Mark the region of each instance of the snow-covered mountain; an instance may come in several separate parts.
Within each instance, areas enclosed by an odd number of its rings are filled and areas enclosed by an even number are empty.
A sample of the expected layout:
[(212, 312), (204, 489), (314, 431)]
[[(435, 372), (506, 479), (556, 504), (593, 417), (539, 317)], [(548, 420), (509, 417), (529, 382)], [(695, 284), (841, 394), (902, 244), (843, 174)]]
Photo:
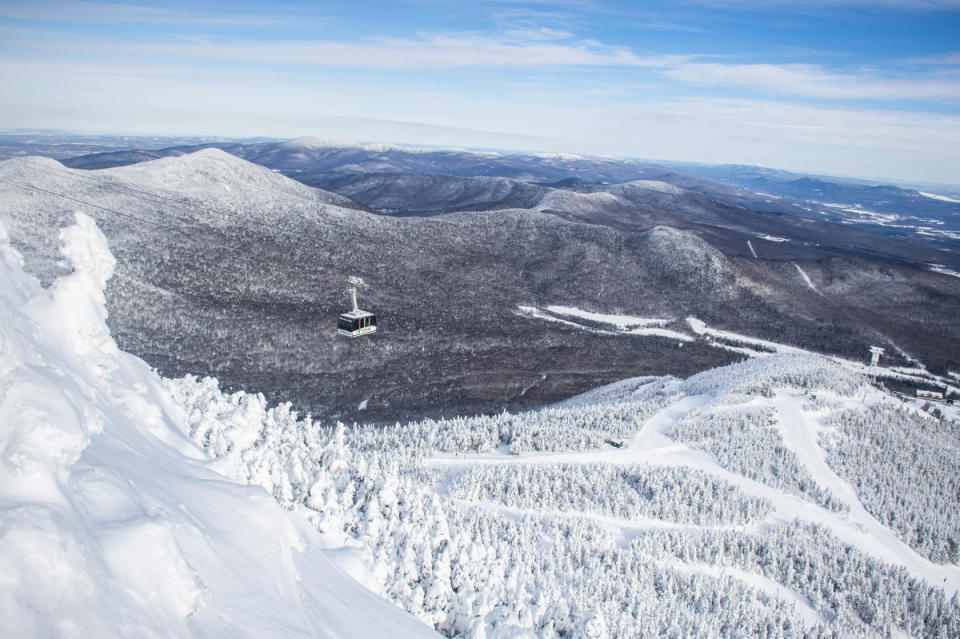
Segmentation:
[[(596, 639), (616, 637), (790, 637), (957, 636), (960, 632), (960, 413), (955, 406), (908, 399), (877, 386), (876, 378), (924, 380), (957, 391), (953, 383), (919, 368), (871, 367), (721, 330), (700, 319), (599, 313), (570, 305), (514, 309), (527, 332), (555, 324), (568, 344), (585, 334), (601, 340), (661, 339), (678, 349), (734, 352), (748, 359), (681, 379), (667, 376), (625, 379), (535, 411), (352, 427), (298, 416), (288, 404), (270, 405), (261, 394), (224, 392), (213, 378), (162, 379), (142, 361), (118, 349), (108, 331), (104, 287), (111, 275), (125, 276), (91, 217), (75, 213), (72, 225), (58, 233), (62, 273), (44, 291), (0, 230), (0, 568), (0, 632), (3, 636), (396, 637), (442, 636), (475, 639)], [(648, 252), (678, 281), (717, 290), (737, 275), (729, 260), (702, 239), (675, 228), (656, 227), (631, 249)], [(404, 222), (334, 207), (315, 210), (314, 226), (362, 215), (358, 226)], [(465, 228), (488, 214), (472, 214), (456, 220)]]
[(0, 637), (428, 637), (437, 635), (357, 582), (347, 571), (370, 580), (359, 566), (357, 543), (345, 546), (343, 535), (319, 534), (302, 509), (284, 510), (268, 495), (218, 474), (206, 453), (186, 439), (187, 416), (146, 363), (118, 349), (107, 330), (103, 287), (116, 266), (105, 239), (90, 217), (77, 213), (75, 224), (60, 232), (61, 254), (71, 271), (46, 289), (22, 271), (22, 261), (0, 226), (0, 521)]
[[(57, 232), (80, 208), (97, 219), (120, 262), (107, 290), (111, 326), (120, 345), (170, 375), (214, 374), (228, 388), (264, 392), (271, 401), (293, 401), (299, 410), (329, 417), (391, 421), (406, 416), (485, 412), (542, 405), (617, 379), (644, 374), (686, 375), (734, 360), (736, 352), (719, 350), (699, 339), (681, 348), (665, 335), (626, 335), (581, 331), (566, 324), (537, 322), (515, 311), (521, 306), (569, 305), (599, 313), (670, 319), (674, 330), (691, 314), (719, 328), (851, 358), (864, 358), (870, 345), (886, 346), (891, 363), (908, 365), (912, 356), (939, 375), (956, 369), (960, 329), (947, 319), (960, 312), (960, 281), (951, 276), (846, 257), (789, 252), (819, 250), (800, 241), (754, 229), (759, 214), (658, 182), (524, 187), (531, 208), (464, 212), (428, 217), (375, 215), (337, 195), (305, 186), (278, 173), (212, 148), (198, 153), (98, 171), (73, 170), (45, 158), (20, 158), (0, 164), (0, 213), (29, 270), (48, 283), (58, 275)], [(337, 315), (348, 303), (346, 279), (356, 274), (371, 284), (360, 303), (380, 313), (377, 339), (345, 342), (333, 331)], [(498, 178), (483, 185), (476, 195), (519, 184)], [(421, 179), (409, 194), (429, 192)]]
[(912, 188), (872, 181), (805, 175), (757, 166), (733, 165), (703, 165), (683, 163), (672, 165), (685, 174), (709, 180), (717, 186), (728, 185), (728, 197), (740, 201), (750, 201), (753, 206), (765, 200), (760, 208), (836, 220), (875, 228), (887, 226), (888, 232), (927, 229), (941, 231), (946, 238), (952, 232), (955, 240), (960, 229), (960, 201), (956, 196), (956, 186), (940, 185), (924, 185)]
[(930, 220), (916, 225), (897, 222), (903, 216), (875, 214), (877, 225), (866, 231), (871, 211), (831, 202), (818, 209), (805, 202), (777, 197), (778, 207), (769, 206), (775, 197), (673, 174), (661, 176), (676, 183), (647, 179), (610, 183), (572, 177), (548, 184), (500, 177), (466, 177), (453, 175), (333, 170), (309, 174), (291, 173), (294, 178), (306, 184), (339, 193), (383, 214), (409, 216), (518, 208), (535, 209), (573, 221), (641, 232), (662, 224), (696, 229), (727, 254), (754, 257), (758, 250), (767, 259), (820, 259), (837, 256), (876, 259), (928, 268), (932, 258), (944, 262), (943, 267), (960, 269), (960, 245), (953, 245), (951, 222), (932, 226)]
[[(723, 202), (756, 211), (785, 214), (807, 220), (826, 221), (866, 230), (877, 235), (924, 243), (931, 250), (947, 249), (955, 255), (960, 251), (960, 198), (954, 189), (932, 184), (916, 188), (824, 176), (812, 176), (753, 166), (682, 163), (655, 163), (617, 158), (587, 157), (568, 154), (505, 154), (454, 149), (428, 149), (324, 140), (317, 138), (300, 138), (292, 140), (251, 143), (211, 142), (162, 148), (127, 149), (76, 157), (72, 152), (61, 155), (69, 166), (92, 169), (146, 161), (167, 155), (179, 155), (212, 146), (276, 170), (309, 184), (321, 186), (356, 175), (362, 181), (364, 174), (401, 174), (467, 178), (480, 177), (508, 178), (527, 183), (562, 183), (570, 179), (616, 184), (632, 181), (662, 181)], [(427, 213), (437, 210), (428, 197), (424, 204)], [(450, 201), (446, 210), (457, 210), (456, 201)], [(857, 242), (846, 242), (849, 250), (857, 246)], [(497, 208), (481, 204), (480, 209)]]

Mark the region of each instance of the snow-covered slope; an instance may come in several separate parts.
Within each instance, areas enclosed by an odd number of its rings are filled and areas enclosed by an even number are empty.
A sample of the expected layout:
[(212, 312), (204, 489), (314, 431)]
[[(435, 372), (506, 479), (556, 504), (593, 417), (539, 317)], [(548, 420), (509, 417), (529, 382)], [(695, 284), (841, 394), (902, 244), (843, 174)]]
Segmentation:
[[(270, 490), (281, 504), (309, 508), (322, 528), (358, 537), (366, 563), (389, 597), (449, 637), (512, 639), (574, 637), (802, 637), (957, 636), (960, 631), (960, 538), (957, 534), (960, 438), (956, 412), (944, 415), (916, 402), (903, 402), (828, 357), (786, 351), (707, 371), (687, 379), (647, 378), (624, 380), (544, 410), (381, 426), (320, 428), (291, 419), (283, 407), (268, 409), (256, 395), (221, 393), (215, 380), (188, 378), (166, 382), (173, 395), (188, 408), (191, 438), (217, 457), (225, 472)], [(576, 309), (556, 307), (550, 313), (596, 322)], [(622, 327), (653, 320), (616, 316)]]
[(654, 270), (669, 282), (676, 282), (678, 286), (685, 286), (699, 290), (708, 291), (717, 296), (728, 294), (733, 288), (736, 276), (727, 259), (721, 252), (693, 233), (666, 226), (656, 226), (646, 236), (646, 247), (651, 255), (650, 263)]
[[(218, 240), (220, 251), (260, 228), (270, 228), (277, 234), (306, 226), (321, 226), (333, 219), (356, 214), (359, 205), (342, 196), (304, 185), (264, 167), (258, 166), (214, 148), (189, 154), (93, 172), (68, 168), (54, 160), (41, 157), (20, 157), (0, 163), (0, 191), (3, 195), (3, 222), (26, 261), (27, 271), (40, 277), (45, 284), (56, 275), (49, 256), (55, 255), (58, 229), (70, 222), (73, 211), (80, 208), (96, 219), (110, 240), (123, 272), (125, 250), (148, 237), (155, 245), (163, 235), (175, 239), (177, 245), (185, 245), (184, 238), (220, 233), (224, 229), (231, 229)], [(237, 231), (238, 226), (247, 229), (246, 235)]]
[(116, 263), (91, 218), (77, 213), (75, 225), (61, 232), (61, 253), (73, 270), (45, 290), (21, 269), (21, 258), (8, 244), (6, 232), (0, 225), (0, 637), (435, 637), (429, 629), (363, 587), (336, 564), (351, 565), (351, 552), (334, 537), (322, 537), (300, 512), (286, 512), (262, 489), (240, 485), (214, 472), (205, 453), (181, 434), (185, 415), (144, 362), (117, 349), (105, 325), (104, 286)]
[(103, 170), (96, 174), (118, 179), (144, 187), (168, 190), (183, 196), (208, 198), (215, 197), (224, 205), (255, 209), (272, 209), (279, 198), (295, 197), (319, 205), (325, 204), (354, 209), (355, 204), (347, 198), (306, 186), (268, 169), (252, 164), (218, 149), (210, 148), (179, 157), (163, 158), (149, 162)]

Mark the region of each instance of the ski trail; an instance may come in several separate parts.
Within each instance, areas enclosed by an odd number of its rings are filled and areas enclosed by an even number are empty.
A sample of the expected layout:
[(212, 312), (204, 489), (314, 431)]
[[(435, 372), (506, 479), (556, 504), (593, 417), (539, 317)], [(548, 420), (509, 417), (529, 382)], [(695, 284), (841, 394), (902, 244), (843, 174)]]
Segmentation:
[(792, 264), (795, 266), (801, 277), (808, 287), (818, 294), (820, 293), (811, 280), (807, 273), (795, 262)]
[(547, 379), (548, 374), (542, 374), (540, 378), (522, 389), (518, 397), (523, 397), (528, 391), (541, 383)]
[(687, 563), (680, 561), (666, 562), (676, 570), (687, 573), (699, 573), (721, 578), (728, 576), (741, 581), (777, 599), (793, 604), (806, 629), (810, 630), (820, 624), (829, 625), (830, 621), (822, 614), (815, 609), (807, 597), (773, 580), (761, 575), (730, 566), (718, 566), (702, 563)]
[(948, 597), (960, 589), (960, 566), (934, 564), (911, 549), (864, 509), (852, 487), (829, 468), (818, 444), (819, 427), (815, 415), (802, 411), (806, 398), (800, 393), (779, 390), (774, 400), (759, 402), (776, 408), (785, 445), (797, 455), (818, 483), (848, 504), (851, 511), (847, 514), (832, 512), (800, 496), (785, 492), (723, 468), (712, 455), (671, 439), (665, 434), (668, 428), (689, 413), (715, 399), (711, 394), (689, 396), (659, 411), (647, 419), (634, 437), (626, 442), (622, 448), (601, 448), (582, 451), (538, 452), (511, 454), (502, 447), (493, 453), (435, 457), (424, 459), (424, 467), (465, 469), (471, 466), (507, 464), (644, 464), (694, 468), (713, 475), (734, 485), (746, 494), (772, 502), (773, 512), (752, 526), (776, 520), (788, 524), (798, 519), (824, 526), (842, 542), (883, 561), (904, 567), (915, 577), (945, 591)]
[(682, 530), (693, 532), (705, 529), (720, 531), (735, 530), (748, 530), (758, 522), (751, 522), (744, 524), (705, 524), (687, 523), (647, 517), (621, 517), (588, 511), (574, 510), (548, 509), (532, 507), (510, 506), (491, 500), (477, 501), (455, 497), (449, 497), (454, 503), (498, 513), (510, 519), (519, 520), (527, 516), (563, 518), (575, 517), (618, 530), (620, 534), (619, 544), (625, 547), (635, 538), (644, 532), (655, 529)]
[(751, 253), (754, 258), (758, 258), (758, 256), (750, 240), (747, 240), (746, 242)]
[[(886, 561), (904, 566), (915, 576), (944, 589), (949, 597), (960, 588), (960, 566), (935, 564), (919, 554), (902, 541), (864, 508), (854, 488), (831, 469), (818, 442), (820, 427), (814, 415), (801, 410), (805, 400), (802, 395), (778, 391), (774, 404), (779, 417), (778, 421), (785, 445), (796, 453), (815, 480), (851, 507), (848, 516), (849, 524), (856, 528), (840, 537), (848, 541), (853, 540), (856, 547)], [(836, 535), (837, 529), (831, 525)]]

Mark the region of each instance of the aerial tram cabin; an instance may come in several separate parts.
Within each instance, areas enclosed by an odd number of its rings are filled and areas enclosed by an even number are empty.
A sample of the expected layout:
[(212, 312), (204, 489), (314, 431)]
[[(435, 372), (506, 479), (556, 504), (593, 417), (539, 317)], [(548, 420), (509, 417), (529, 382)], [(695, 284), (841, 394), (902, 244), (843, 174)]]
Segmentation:
[(340, 314), (338, 321), (338, 334), (354, 337), (375, 333), (377, 329), (376, 315), (374, 313), (362, 310), (358, 308), (356, 287), (351, 287), (351, 291), (353, 307), (351, 311)]

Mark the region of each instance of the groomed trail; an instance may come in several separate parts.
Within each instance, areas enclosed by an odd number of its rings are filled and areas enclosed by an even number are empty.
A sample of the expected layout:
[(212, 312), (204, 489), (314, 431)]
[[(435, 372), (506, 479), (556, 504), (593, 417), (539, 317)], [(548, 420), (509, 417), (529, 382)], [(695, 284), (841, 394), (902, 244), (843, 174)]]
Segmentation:
[[(853, 488), (830, 468), (818, 443), (823, 414), (803, 409), (811, 398), (800, 391), (779, 389), (773, 398), (757, 398), (737, 408), (772, 409), (785, 446), (795, 453), (817, 483), (850, 509), (845, 513), (834, 512), (798, 495), (780, 490), (721, 467), (713, 456), (670, 438), (666, 433), (686, 417), (717, 400), (717, 395), (709, 393), (685, 397), (659, 411), (640, 424), (637, 434), (618, 448), (612, 446), (580, 452), (544, 452), (512, 454), (502, 448), (493, 453), (451, 456), (435, 456), (424, 460), (426, 466), (464, 471), (484, 465), (613, 464), (685, 467), (705, 472), (735, 485), (745, 494), (768, 500), (773, 504), (773, 510), (766, 518), (746, 526), (729, 526), (749, 531), (775, 521), (791, 522), (797, 520), (825, 526), (839, 539), (878, 559), (906, 568), (910, 574), (933, 586), (943, 588), (949, 597), (960, 589), (960, 566), (936, 564), (923, 557), (899, 539), (864, 508)], [(650, 520), (634, 520), (585, 514), (587, 518), (619, 527), (626, 539), (635, 531), (648, 528), (698, 528), (694, 525)], [(878, 391), (851, 398), (821, 391), (820, 396), (840, 406), (853, 407), (868, 402), (882, 401), (886, 396)], [(517, 515), (534, 509), (509, 508), (503, 510)], [(733, 571), (728, 571), (734, 577), (750, 581)]]

